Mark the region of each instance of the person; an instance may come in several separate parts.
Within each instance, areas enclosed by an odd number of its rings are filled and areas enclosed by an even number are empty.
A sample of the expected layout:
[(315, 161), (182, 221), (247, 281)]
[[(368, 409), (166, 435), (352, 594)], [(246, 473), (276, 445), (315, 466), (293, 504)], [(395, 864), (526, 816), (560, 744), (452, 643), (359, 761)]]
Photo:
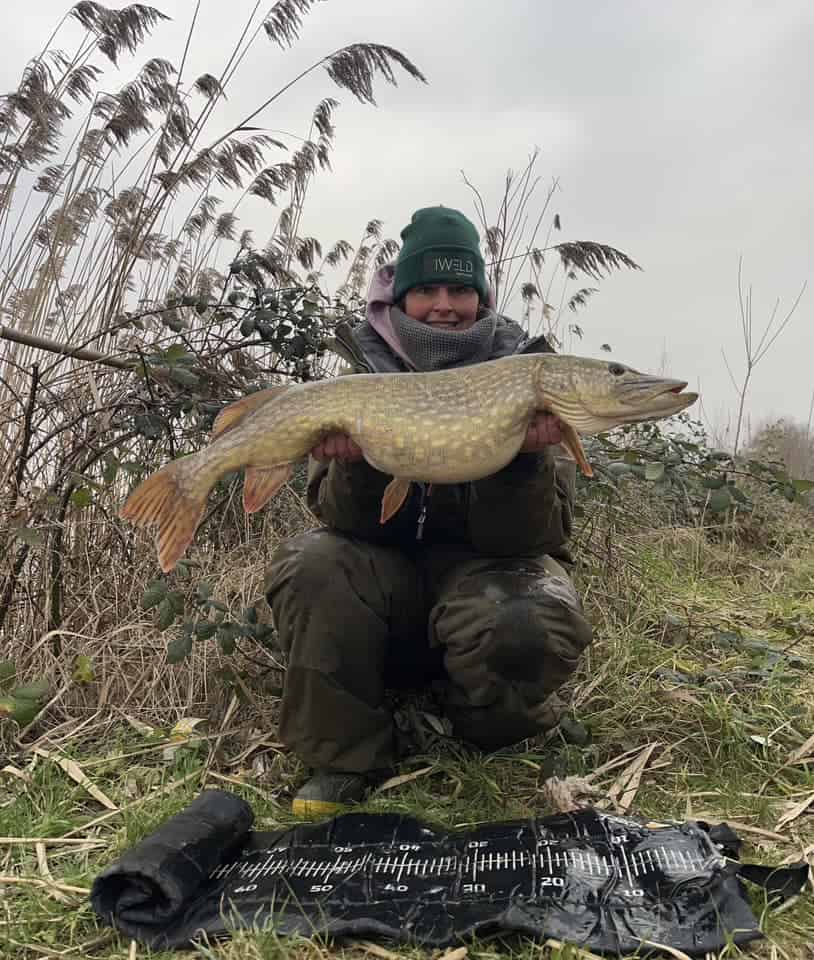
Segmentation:
[[(390, 478), (369, 465), (348, 435), (330, 434), (311, 452), (306, 501), (322, 526), (283, 542), (271, 559), (264, 589), (287, 663), (279, 726), (279, 737), (313, 772), (292, 800), (296, 814), (331, 814), (363, 797), (398, 761), (395, 722), (384, 695), (392, 686), (437, 687), (454, 737), (486, 752), (503, 748), (555, 727), (566, 707), (556, 692), (572, 674), (593, 636), (569, 573), (573, 561), (566, 545), (572, 530), (575, 477), (574, 461), (556, 455), (561, 433), (553, 415), (538, 413), (516, 458), (496, 474), (470, 483), (442, 485), (412, 484), (409, 498), (385, 525), (379, 523), (381, 495)], [(544, 337), (530, 338), (517, 323), (496, 313), (475, 226), (459, 211), (441, 206), (417, 210), (401, 234), (402, 246), (396, 262), (378, 270), (371, 280), (365, 321), (355, 328), (338, 324), (334, 349), (349, 363), (350, 373), (434, 371), (520, 353), (553, 351)]]

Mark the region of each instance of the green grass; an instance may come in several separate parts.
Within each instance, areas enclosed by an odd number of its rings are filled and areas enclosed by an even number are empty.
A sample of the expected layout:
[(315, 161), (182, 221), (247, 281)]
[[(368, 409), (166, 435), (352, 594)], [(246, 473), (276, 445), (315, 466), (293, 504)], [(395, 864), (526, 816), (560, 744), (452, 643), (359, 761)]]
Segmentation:
[[(814, 845), (814, 805), (775, 834), (775, 826), (791, 805), (814, 793), (814, 763), (788, 764), (788, 757), (814, 730), (811, 665), (814, 648), (808, 626), (814, 617), (814, 549), (805, 537), (768, 557), (755, 549), (715, 546), (692, 531), (672, 538), (650, 536), (626, 544), (611, 573), (584, 568), (579, 576), (598, 636), (572, 689), (574, 714), (590, 733), (588, 744), (568, 743), (558, 734), (494, 756), (475, 756), (440, 746), (429, 756), (411, 758), (402, 773), (432, 764), (432, 772), (370, 798), (369, 810), (407, 812), (448, 827), (552, 812), (542, 785), (548, 777), (586, 776), (622, 753), (658, 741), (629, 813), (651, 819), (683, 819), (689, 816), (740, 823), (744, 860), (775, 864)], [(92, 836), (105, 842), (99, 847), (48, 846), (48, 866), (58, 883), (88, 888), (98, 871), (188, 803), (204, 784), (234, 790), (251, 803), (261, 830), (292, 822), (288, 802), (304, 772), (296, 759), (273, 745), (259, 748), (266, 766), (229, 763), (246, 745), (251, 717), (241, 717), (242, 705), (232, 716), (216, 757), (209, 756), (220, 718), (213, 716), (209, 733), (165, 757), (166, 729), (144, 734), (112, 716), (57, 744), (39, 741), (47, 751), (71, 757), (122, 811), (95, 825), (84, 827), (107, 811), (51, 760), (14, 747), (9, 759), (31, 778), (26, 781), (4, 775), (0, 783), (0, 835), (16, 837)], [(10, 883), (5, 886), (0, 915), (0, 956), (27, 958), (53, 956), (107, 958), (127, 956), (129, 944), (97, 922), (85, 898), (69, 893), (63, 904), (46, 888)], [(768, 911), (758, 891), (749, 893), (767, 938), (744, 952), (731, 947), (724, 955), (809, 959), (808, 945), (814, 943), (814, 899), (809, 891), (780, 914)], [(270, 930), (185, 954), (235, 960), (321, 954), (363, 955), (359, 945), (282, 940)], [(541, 947), (526, 940), (492, 938), (468, 945), (470, 958), (540, 957)], [(0, 847), (0, 875), (28, 878), (41, 877), (34, 845), (7, 844)], [(438, 956), (385, 944), (384, 949), (404, 957)], [(597, 778), (599, 787), (609, 789), (622, 767)], [(786, 649), (801, 661), (780, 659), (772, 651)], [(217, 773), (245, 782), (244, 787), (216, 778)]]

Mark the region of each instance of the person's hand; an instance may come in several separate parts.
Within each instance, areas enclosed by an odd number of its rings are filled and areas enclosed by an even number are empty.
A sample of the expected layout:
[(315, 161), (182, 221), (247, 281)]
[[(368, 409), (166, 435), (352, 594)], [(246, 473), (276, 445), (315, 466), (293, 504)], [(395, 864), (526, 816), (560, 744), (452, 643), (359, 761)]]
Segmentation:
[(363, 459), (363, 453), (360, 447), (347, 435), (343, 433), (333, 433), (324, 437), (320, 443), (312, 449), (311, 454), (318, 461), (329, 461), (335, 459), (345, 462), (357, 462)]
[(545, 446), (558, 444), (562, 442), (562, 435), (559, 421), (555, 415), (547, 412), (537, 412), (528, 428), (525, 440), (520, 452), (540, 452)]

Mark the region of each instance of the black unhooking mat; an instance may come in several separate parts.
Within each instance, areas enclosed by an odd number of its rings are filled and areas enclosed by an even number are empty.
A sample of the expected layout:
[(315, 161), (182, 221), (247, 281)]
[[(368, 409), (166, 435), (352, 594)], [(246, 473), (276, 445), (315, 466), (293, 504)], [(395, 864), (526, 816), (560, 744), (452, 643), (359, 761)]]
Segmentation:
[(745, 894), (742, 877), (763, 887), (781, 901), (798, 894), (807, 880), (807, 864), (775, 869), (738, 863), (739, 839), (727, 828), (713, 828), (696, 821), (656, 828), (590, 808), (542, 818), (491, 824), (467, 831), (439, 831), (411, 817), (392, 814), (353, 813), (276, 832), (252, 832), (253, 812), (242, 799), (226, 791), (208, 790), (96, 878), (90, 896), (97, 915), (129, 937), (153, 948), (181, 947), (201, 936), (218, 937), (237, 929), (272, 926), (281, 934), (379, 935), (397, 941), (433, 947), (448, 946), (476, 933), (503, 931), (571, 942), (590, 950), (611, 953), (632, 952), (654, 942), (695, 955), (722, 948), (729, 937), (739, 945), (761, 936)]

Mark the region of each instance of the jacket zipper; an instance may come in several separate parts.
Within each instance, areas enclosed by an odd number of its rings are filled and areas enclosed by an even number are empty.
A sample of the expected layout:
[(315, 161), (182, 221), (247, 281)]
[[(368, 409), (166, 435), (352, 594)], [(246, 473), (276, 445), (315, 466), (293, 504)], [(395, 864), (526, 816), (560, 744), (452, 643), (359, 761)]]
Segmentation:
[(427, 484), (421, 483), (421, 496), (419, 506), (419, 512), (416, 529), (416, 541), (421, 541), (423, 538), (423, 532), (427, 514), (427, 499), (431, 496), (432, 490), (432, 483)]

